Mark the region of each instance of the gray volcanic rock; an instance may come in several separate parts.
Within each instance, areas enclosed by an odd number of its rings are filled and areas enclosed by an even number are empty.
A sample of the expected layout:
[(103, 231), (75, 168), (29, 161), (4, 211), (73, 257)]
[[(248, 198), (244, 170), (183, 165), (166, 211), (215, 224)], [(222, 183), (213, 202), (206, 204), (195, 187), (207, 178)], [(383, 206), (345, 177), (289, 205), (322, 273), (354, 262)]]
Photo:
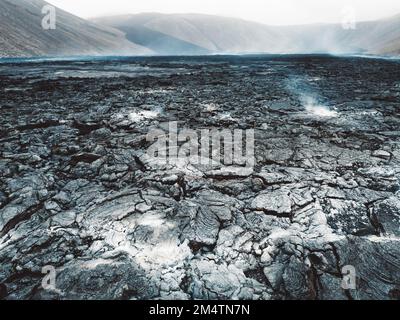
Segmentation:
[(137, 55), (149, 53), (152, 51), (135, 44), (127, 40), (121, 31), (107, 27), (97, 25), (79, 18), (60, 9), (56, 10), (56, 30), (46, 30), (42, 28), (42, 20), (45, 16), (42, 12), (42, 8), (49, 3), (41, 0), (0, 0), (0, 57), (56, 56), (77, 55)]
[(276, 190), (278, 191), (270, 192), (257, 196), (253, 201), (251, 205), (252, 209), (260, 211), (264, 211), (276, 214), (290, 214), (291, 210), (291, 200), (288, 194), (288, 191), (280, 190)]
[(383, 232), (389, 235), (391, 234), (395, 236), (400, 236), (400, 199), (395, 196), (375, 204), (374, 211), (375, 216), (381, 227)]
[[(186, 57), (174, 58), (161, 57), (68, 61), (0, 64), (0, 299), (256, 299), (400, 299), (399, 206), (400, 150), (400, 64), (396, 61), (359, 58), (313, 56)], [(161, 137), (176, 120), (180, 133), (185, 128), (200, 133), (203, 129), (254, 130), (254, 166), (248, 167), (219, 163), (200, 164), (193, 155), (167, 163), (150, 157), (147, 152), (152, 144), (145, 136), (154, 128)], [(43, 288), (44, 266), (55, 268), (55, 288)], [(355, 272), (352, 287), (345, 286), (349, 268)]]

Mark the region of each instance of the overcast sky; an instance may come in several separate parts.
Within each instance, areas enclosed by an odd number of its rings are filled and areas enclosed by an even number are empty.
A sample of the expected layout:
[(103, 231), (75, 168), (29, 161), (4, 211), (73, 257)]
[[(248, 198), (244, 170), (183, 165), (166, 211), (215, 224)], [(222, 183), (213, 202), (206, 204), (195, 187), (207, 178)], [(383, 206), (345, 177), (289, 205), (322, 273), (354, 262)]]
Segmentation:
[(320, 22), (330, 23), (343, 21), (344, 10), (348, 12), (347, 6), (353, 8), (357, 21), (372, 20), (393, 15), (400, 12), (400, 0), (46, 0), (49, 2), (69, 12), (85, 18), (108, 15), (147, 12), (176, 13), (199, 13), (220, 15), (241, 18), (273, 25), (281, 25), (315, 23)]

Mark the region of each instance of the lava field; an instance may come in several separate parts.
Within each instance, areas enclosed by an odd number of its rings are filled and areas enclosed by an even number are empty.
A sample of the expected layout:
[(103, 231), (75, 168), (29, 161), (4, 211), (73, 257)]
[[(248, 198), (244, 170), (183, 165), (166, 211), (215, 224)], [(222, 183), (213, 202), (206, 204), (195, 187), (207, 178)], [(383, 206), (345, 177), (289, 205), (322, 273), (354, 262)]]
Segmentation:
[[(0, 64), (0, 299), (239, 299), (243, 300), (334, 299), (400, 299), (400, 62), (395, 60), (319, 55), (279, 56), (248, 56), (158, 57), (63, 60), (10, 60)], [(188, 129), (195, 133), (205, 129), (254, 131), (254, 159), (252, 167), (221, 164), (202, 165), (188, 158), (170, 164), (153, 161), (147, 155), (152, 142), (147, 139), (148, 133), (164, 131), (173, 122), (179, 130)], [(43, 287), (44, 267), (55, 271), (55, 284), (50, 290)], [(347, 273), (353, 271), (353, 284)]]

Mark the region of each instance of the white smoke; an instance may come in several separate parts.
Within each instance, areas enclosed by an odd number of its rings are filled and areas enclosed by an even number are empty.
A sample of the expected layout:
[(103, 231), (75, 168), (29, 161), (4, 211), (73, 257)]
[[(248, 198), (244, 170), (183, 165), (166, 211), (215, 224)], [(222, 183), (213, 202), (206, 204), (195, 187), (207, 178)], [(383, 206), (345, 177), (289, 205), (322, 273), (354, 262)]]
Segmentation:
[(298, 97), (302, 106), (304, 107), (306, 112), (310, 115), (318, 117), (330, 118), (338, 116), (338, 112), (332, 109), (319, 101), (324, 101), (317, 93), (317, 89), (312, 87), (309, 82), (315, 82), (315, 78), (309, 78), (302, 76), (294, 76), (286, 80), (286, 85), (288, 90), (293, 94)]
[(307, 112), (315, 116), (322, 117), (337, 117), (338, 113), (335, 111), (326, 106), (318, 104), (318, 103), (314, 98), (310, 97), (305, 97), (303, 103), (304, 106)]

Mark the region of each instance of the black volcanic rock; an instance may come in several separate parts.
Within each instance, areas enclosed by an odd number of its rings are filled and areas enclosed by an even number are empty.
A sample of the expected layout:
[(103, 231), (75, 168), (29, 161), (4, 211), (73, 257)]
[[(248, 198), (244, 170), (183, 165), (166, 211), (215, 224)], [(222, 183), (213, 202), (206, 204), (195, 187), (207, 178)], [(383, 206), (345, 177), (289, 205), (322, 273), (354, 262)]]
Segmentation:
[[(400, 286), (399, 208), (400, 148), (400, 65), (397, 61), (323, 56), (272, 56), (222, 57), (139, 58), (25, 63), (0, 65), (0, 298), (9, 299), (332, 299), (397, 299)], [(189, 160), (166, 165), (153, 160), (145, 154), (151, 144), (145, 137), (151, 129), (165, 130), (171, 121), (177, 121), (180, 129), (189, 128), (198, 132), (206, 128), (255, 130), (255, 166), (249, 171), (242, 167), (201, 166)], [(54, 266), (56, 273), (56, 290), (42, 288), (43, 266)], [(355, 269), (356, 288), (343, 289), (343, 279), (349, 266)], [(396, 99), (376, 99), (388, 96)]]

